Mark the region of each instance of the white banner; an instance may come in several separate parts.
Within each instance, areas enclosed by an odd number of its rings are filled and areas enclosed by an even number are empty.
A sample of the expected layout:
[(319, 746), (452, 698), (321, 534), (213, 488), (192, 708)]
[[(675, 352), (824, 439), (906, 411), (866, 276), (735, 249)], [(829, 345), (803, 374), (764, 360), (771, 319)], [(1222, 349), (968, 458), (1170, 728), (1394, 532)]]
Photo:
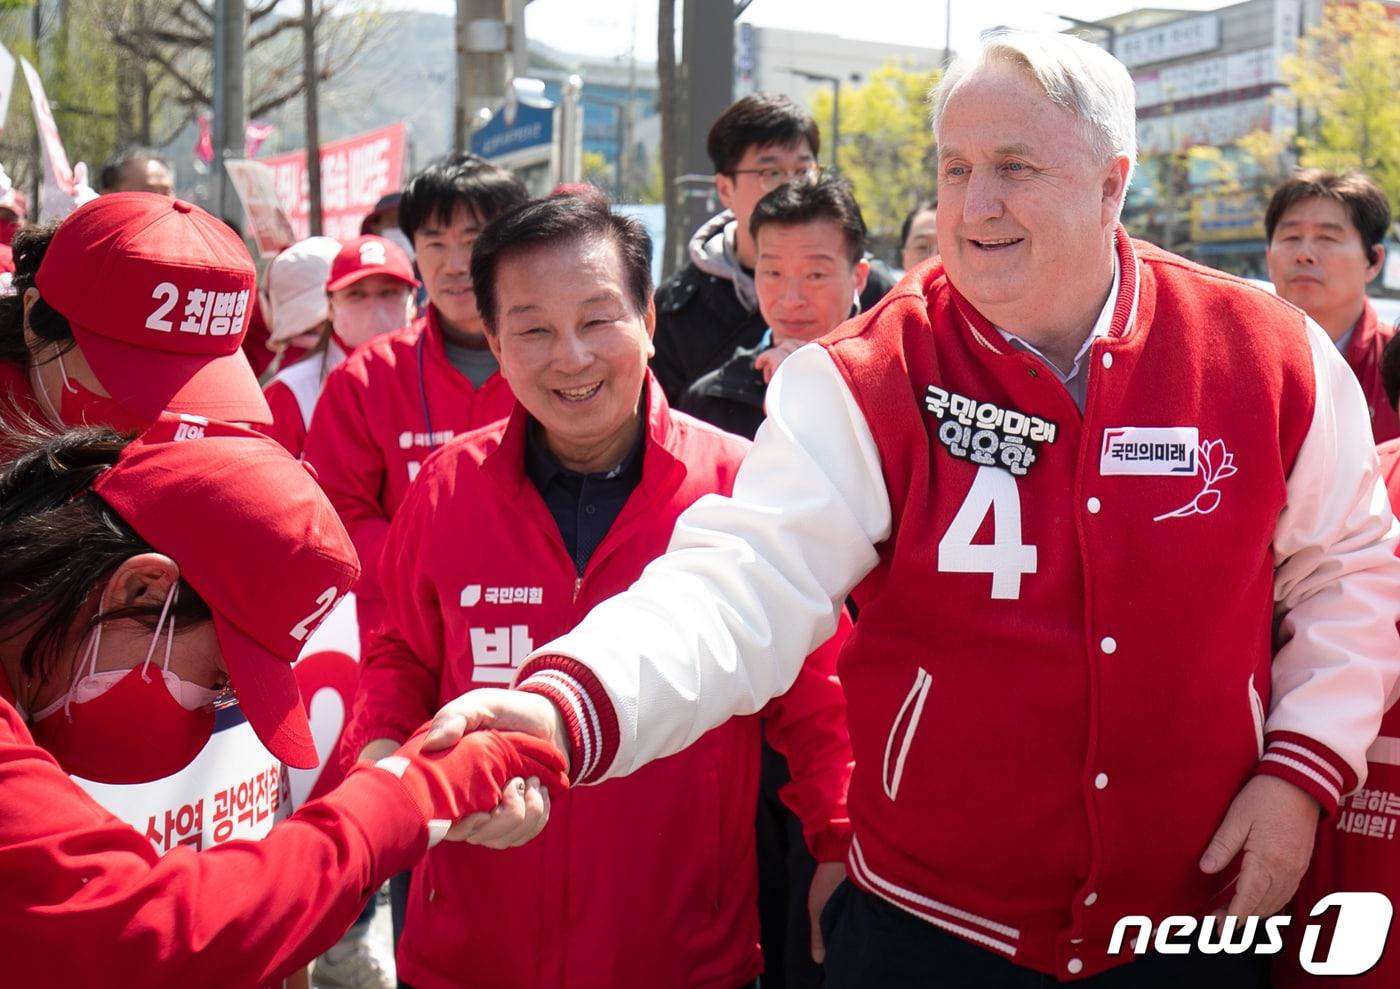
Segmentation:
[(13, 89), (16, 66), (15, 59), (4, 45), (0, 43), (0, 133), (3, 133)]
[(31, 98), (34, 117), (41, 141), (45, 177), (54, 183), (71, 198), (77, 194), (77, 185), (73, 170), (70, 165), (38, 73), (28, 60), (22, 57), (18, 60), (24, 73)]
[(251, 234), (261, 257), (272, 257), (296, 240), (290, 219), (278, 198), (273, 170), (261, 161), (231, 159), (224, 162), (226, 171), (242, 203), (251, 228)]

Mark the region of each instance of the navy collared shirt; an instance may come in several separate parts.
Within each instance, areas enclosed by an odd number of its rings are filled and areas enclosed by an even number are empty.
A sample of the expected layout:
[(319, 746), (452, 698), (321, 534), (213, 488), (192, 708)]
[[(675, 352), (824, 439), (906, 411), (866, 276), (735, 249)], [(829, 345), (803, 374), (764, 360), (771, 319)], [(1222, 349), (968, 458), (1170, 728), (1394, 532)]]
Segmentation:
[(634, 445), (619, 465), (605, 472), (581, 473), (564, 468), (549, 451), (539, 434), (541, 426), (532, 419), (528, 425), (525, 448), (525, 466), (527, 474), (545, 502), (559, 529), (565, 545), (575, 565), (577, 575), (582, 576), (588, 561), (615, 521), (628, 498), (641, 481), (645, 432), (645, 422)]

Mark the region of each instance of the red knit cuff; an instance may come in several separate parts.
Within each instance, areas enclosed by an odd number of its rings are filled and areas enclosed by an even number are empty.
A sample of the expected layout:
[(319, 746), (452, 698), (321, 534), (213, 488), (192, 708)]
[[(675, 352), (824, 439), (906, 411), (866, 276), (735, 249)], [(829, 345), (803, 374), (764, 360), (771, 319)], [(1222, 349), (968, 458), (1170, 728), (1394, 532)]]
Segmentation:
[(589, 668), (573, 659), (558, 655), (543, 655), (527, 663), (520, 672), (516, 688), (539, 694), (552, 702), (562, 714), (569, 735), (571, 783), (586, 784), (598, 781), (610, 768), (617, 753), (619, 738), (619, 729), (615, 710), (605, 690)]
[(814, 859), (819, 863), (836, 862), (845, 862), (849, 852), (853, 832), (849, 818), (835, 821), (812, 836), (809, 841), (810, 850)]
[(1265, 752), (1255, 772), (1277, 777), (1297, 786), (1318, 801), (1326, 818), (1335, 815), (1343, 795), (1355, 789), (1359, 781), (1345, 761), (1327, 747), (1312, 739), (1297, 733), (1280, 731), (1268, 733)]

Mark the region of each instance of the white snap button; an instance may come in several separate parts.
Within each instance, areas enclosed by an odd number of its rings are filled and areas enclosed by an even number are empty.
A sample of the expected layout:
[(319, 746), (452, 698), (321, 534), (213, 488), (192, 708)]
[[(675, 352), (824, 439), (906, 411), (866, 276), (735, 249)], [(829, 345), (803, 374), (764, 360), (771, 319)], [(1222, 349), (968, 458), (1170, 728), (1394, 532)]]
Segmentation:
[(1101, 509), (1101, 501), (1096, 497), (1090, 497), (1087, 501), (1086, 506), (1088, 511), (1092, 514), (1098, 514)]
[(1097, 892), (1092, 892), (1086, 896), (1083, 902), (1085, 907), (1091, 907), (1097, 902)]
[(1108, 777), (1106, 773), (1100, 773), (1095, 777), (1094, 784), (1097, 789), (1102, 790), (1106, 788), (1108, 784)]
[(1070, 943), (1074, 945), (1078, 945), (1084, 943), (1084, 938), (1074, 938), (1076, 939), (1071, 939)]
[(1102, 364), (1105, 369), (1111, 368), (1113, 363), (1113, 357), (1111, 352), (1105, 352), (1102, 356)]
[(1083, 962), (1077, 958), (1072, 958), (1067, 964), (1067, 969), (1070, 974), (1077, 974), (1081, 972), (1083, 968)]
[(1115, 652), (1117, 648), (1116, 638), (1111, 637), (1104, 637), (1101, 641), (1101, 650), (1106, 654), (1111, 654)]

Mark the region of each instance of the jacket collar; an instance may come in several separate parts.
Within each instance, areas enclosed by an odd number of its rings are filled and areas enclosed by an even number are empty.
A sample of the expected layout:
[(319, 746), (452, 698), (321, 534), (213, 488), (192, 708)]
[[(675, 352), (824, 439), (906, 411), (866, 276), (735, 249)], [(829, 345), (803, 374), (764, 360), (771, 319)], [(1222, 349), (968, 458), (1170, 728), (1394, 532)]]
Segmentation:
[[(662, 388), (648, 368), (643, 386), (644, 426), (642, 479), (638, 490), (649, 495), (663, 486), (671, 479), (683, 476), (684, 465), (678, 456), (679, 436), (672, 413)], [(531, 486), (525, 469), (526, 435), (533, 419), (517, 399), (498, 446), (482, 460), (482, 469), (500, 484), (512, 496), (525, 487)]]
[(1379, 326), (1379, 321), (1374, 308), (1367, 298), (1364, 304), (1362, 312), (1351, 333), (1344, 356), (1347, 362), (1354, 366), (1368, 354), (1374, 351), (1378, 353), (1384, 345)]
[[(1114, 247), (1117, 253), (1119, 281), (1116, 299), (1111, 300), (1112, 312), (1106, 336), (1113, 339), (1127, 338), (1135, 326), (1139, 296), (1139, 261), (1125, 228), (1120, 223), (1115, 230)], [(948, 280), (949, 288), (954, 305), (976, 342), (986, 349), (1005, 356), (1018, 353), (990, 321), (973, 307)], [(925, 295), (937, 277), (947, 277), (940, 263), (925, 272)], [(1014, 334), (1016, 328), (1007, 328)]]

